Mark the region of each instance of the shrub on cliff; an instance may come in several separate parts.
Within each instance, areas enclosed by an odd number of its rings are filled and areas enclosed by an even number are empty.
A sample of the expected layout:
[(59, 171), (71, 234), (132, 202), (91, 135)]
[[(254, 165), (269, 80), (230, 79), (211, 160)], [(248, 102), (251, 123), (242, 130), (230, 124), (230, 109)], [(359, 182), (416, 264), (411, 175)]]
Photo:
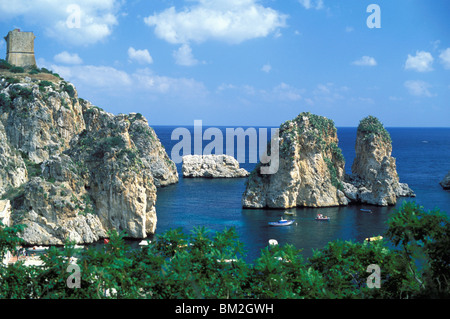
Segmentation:
[(358, 130), (366, 135), (376, 134), (382, 137), (383, 141), (391, 143), (392, 141), (390, 135), (384, 127), (382, 123), (376, 117), (372, 116), (368, 116), (360, 121), (358, 128)]
[(12, 68), (12, 65), (5, 60), (4, 59), (0, 59), (0, 69), (4, 69), (8, 70), (8, 69)]

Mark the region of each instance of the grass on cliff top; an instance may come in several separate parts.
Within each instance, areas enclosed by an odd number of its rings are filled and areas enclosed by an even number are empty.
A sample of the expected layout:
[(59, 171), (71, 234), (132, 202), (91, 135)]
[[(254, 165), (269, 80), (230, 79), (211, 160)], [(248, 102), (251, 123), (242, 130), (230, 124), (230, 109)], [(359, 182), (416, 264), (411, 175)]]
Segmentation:
[(307, 117), (312, 128), (317, 129), (320, 135), (320, 133), (330, 134), (334, 134), (338, 131), (337, 130), (335, 126), (334, 121), (323, 116), (316, 115), (309, 112), (302, 112), (291, 122), (296, 122), (297, 124), (302, 125), (303, 119), (303, 117)]
[(60, 75), (49, 70), (45, 68), (25, 68), (14, 66), (10, 64), (6, 61), (4, 59), (0, 59), (0, 76), (8, 78), (14, 78), (22, 80), (27, 76), (33, 80), (44, 81), (51, 81), (56, 83), (64, 79)]
[(381, 122), (376, 117), (372, 116), (368, 116), (360, 121), (360, 123), (358, 127), (358, 131), (361, 132), (366, 136), (373, 134), (380, 136), (381, 136), (382, 140), (387, 143), (391, 143), (392, 142), (391, 137), (387, 130), (386, 130)]

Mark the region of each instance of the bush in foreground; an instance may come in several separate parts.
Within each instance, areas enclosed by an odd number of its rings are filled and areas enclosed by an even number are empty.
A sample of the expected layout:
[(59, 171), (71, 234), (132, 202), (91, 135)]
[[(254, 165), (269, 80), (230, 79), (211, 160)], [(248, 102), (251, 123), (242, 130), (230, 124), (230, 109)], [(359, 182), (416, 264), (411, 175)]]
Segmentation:
[[(437, 211), (428, 212), (414, 203), (406, 203), (390, 218), (386, 235), (390, 241), (363, 243), (336, 240), (319, 250), (308, 260), (304, 260), (300, 251), (291, 245), (266, 247), (252, 264), (244, 261), (245, 251), (233, 228), (214, 233), (202, 228), (196, 228), (188, 235), (177, 228), (156, 237), (150, 245), (133, 251), (124, 241), (124, 234), (110, 233), (110, 242), (100, 248), (90, 248), (77, 252), (72, 243), (67, 243), (64, 249), (51, 248), (43, 259), (44, 266), (25, 266), (20, 262), (13, 265), (0, 267), (0, 298), (81, 298), (85, 299), (118, 298), (186, 299), (212, 298), (217, 299), (236, 298), (245, 299), (290, 298), (325, 299), (334, 298), (430, 298), (450, 296), (449, 275), (449, 222), (447, 216)], [(5, 252), (21, 242), (17, 236), (22, 227), (3, 227), (0, 231), (0, 252)], [(70, 259), (76, 256), (80, 274), (80, 288), (69, 288), (68, 283)], [(377, 264), (381, 268), (380, 289), (368, 287), (367, 266)]]

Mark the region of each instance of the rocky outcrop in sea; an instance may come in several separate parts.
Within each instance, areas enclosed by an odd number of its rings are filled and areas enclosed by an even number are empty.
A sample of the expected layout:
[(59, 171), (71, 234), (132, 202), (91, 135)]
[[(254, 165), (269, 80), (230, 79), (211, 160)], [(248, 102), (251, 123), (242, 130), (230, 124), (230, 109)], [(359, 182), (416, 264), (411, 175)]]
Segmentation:
[(338, 146), (337, 131), (332, 120), (309, 113), (302, 113), (293, 120), (283, 123), (280, 127), (278, 140), (274, 138), (273, 143), (279, 142), (279, 164), (278, 171), (274, 174), (261, 174), (261, 162), (257, 165), (254, 171), (250, 174), (242, 200), (243, 207), (250, 208), (265, 208), (320, 207), (346, 205), (348, 201), (343, 192), (341, 183), (343, 179), (345, 162), (341, 151)]
[(441, 187), (445, 190), (450, 190), (450, 171), (449, 171), (442, 181), (440, 183)]
[(149, 127), (147, 120), (139, 113), (113, 115), (78, 97), (75, 86), (52, 74), (23, 75), (0, 70), (0, 154), (0, 198), (11, 200), (13, 221), (27, 226), (22, 236), (28, 244), (62, 244), (68, 239), (77, 243), (91, 243), (106, 236), (109, 230), (124, 231), (128, 237), (143, 238), (155, 231), (157, 220), (155, 206), (157, 188), (178, 182), (178, 175), (175, 164), (170, 160), (153, 129)]
[(398, 174), (396, 168), (396, 160), (391, 156), (392, 152), (392, 143), (390, 135), (379, 120), (373, 116), (369, 116), (360, 121), (358, 128), (355, 149), (356, 156), (352, 165), (352, 174), (345, 177), (344, 188), (344, 192), (349, 199), (353, 202), (382, 206), (395, 205), (398, 197), (414, 197), (415, 195), (406, 183), (400, 183)]
[(242, 168), (240, 168), (239, 162), (234, 157), (226, 155), (187, 155), (182, 157), (182, 172), (184, 177), (189, 178), (234, 178), (247, 177), (250, 173)]
[(268, 174), (264, 175), (260, 173), (261, 163), (259, 163), (249, 176), (242, 199), (242, 205), (246, 208), (280, 208), (303, 207), (322, 207), (347, 205), (351, 203), (362, 203), (381, 206), (394, 205), (400, 196), (416, 196), (407, 184), (400, 183), (396, 169), (395, 160), (391, 155), (392, 149), (390, 135), (376, 118), (370, 117), (362, 120), (358, 129), (356, 147), (356, 157), (352, 166), (352, 175), (345, 175), (345, 160), (338, 145), (337, 131), (332, 120), (309, 113), (302, 113), (292, 121), (288, 121), (280, 126), (279, 145), (279, 170), (274, 174)]

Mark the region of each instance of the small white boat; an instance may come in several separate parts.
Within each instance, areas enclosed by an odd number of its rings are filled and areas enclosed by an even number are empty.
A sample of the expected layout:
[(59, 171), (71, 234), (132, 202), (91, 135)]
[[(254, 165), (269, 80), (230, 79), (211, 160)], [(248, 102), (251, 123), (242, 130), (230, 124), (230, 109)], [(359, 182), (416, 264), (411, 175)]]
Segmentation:
[(279, 221), (275, 222), (269, 222), (268, 224), (271, 226), (279, 227), (282, 226), (288, 226), (293, 224), (295, 220), (288, 220), (281, 218)]
[(362, 212), (372, 213), (372, 210), (368, 209), (360, 209), (361, 213)]
[(278, 241), (274, 239), (270, 239), (269, 241), (269, 245), (274, 246), (278, 245)]
[(286, 215), (290, 215), (292, 216), (296, 213), (287, 211), (283, 213)]
[(330, 219), (330, 217), (326, 216), (321, 215), (323, 214), (318, 214), (315, 219), (315, 220), (320, 221), (329, 221)]
[(33, 246), (33, 247), (26, 249), (29, 251), (38, 252), (42, 251), (50, 249), (48, 248), (50, 247), (40, 246)]
[(142, 240), (139, 244), (139, 246), (148, 246), (149, 245), (149, 241), (147, 240)]

